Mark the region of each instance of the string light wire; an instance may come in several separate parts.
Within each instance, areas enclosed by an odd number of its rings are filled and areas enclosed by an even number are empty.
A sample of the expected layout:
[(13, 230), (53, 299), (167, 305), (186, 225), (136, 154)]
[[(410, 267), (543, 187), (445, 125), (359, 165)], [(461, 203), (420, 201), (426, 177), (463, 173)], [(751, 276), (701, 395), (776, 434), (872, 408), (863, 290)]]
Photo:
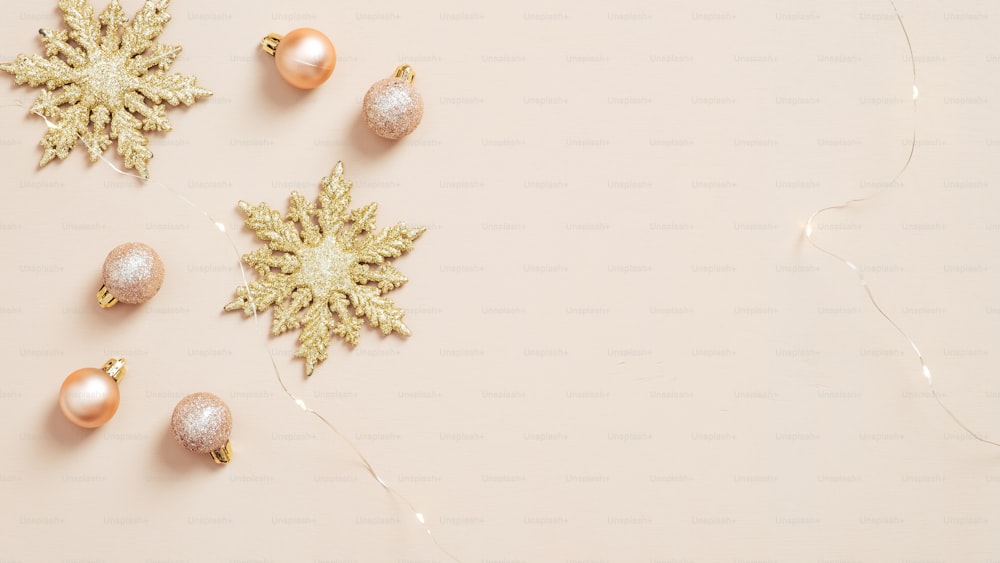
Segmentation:
[[(884, 309), (858, 265), (841, 255), (819, 244), (814, 237), (816, 220), (822, 215), (831, 211), (844, 210), (870, 200), (872, 195), (848, 200), (842, 203), (821, 208), (810, 215), (805, 226), (805, 238), (813, 247), (846, 265), (855, 275), (870, 303), (883, 319), (904, 339), (915, 354), (920, 366), (920, 373), (926, 381), (932, 396), (949, 417), (970, 436), (979, 441), (994, 446), (1000, 446), (997, 442), (988, 439), (965, 424), (946, 404), (935, 388), (930, 368), (924, 356), (915, 341), (903, 327)], [(909, 149), (903, 164), (891, 181), (890, 185), (896, 184), (909, 167), (913, 159), (916, 145), (917, 121), (917, 102), (919, 95), (915, 58), (911, 39), (903, 19), (894, 1), (889, 0), (897, 22), (902, 32), (909, 57), (912, 83), (912, 119), (913, 125)]]

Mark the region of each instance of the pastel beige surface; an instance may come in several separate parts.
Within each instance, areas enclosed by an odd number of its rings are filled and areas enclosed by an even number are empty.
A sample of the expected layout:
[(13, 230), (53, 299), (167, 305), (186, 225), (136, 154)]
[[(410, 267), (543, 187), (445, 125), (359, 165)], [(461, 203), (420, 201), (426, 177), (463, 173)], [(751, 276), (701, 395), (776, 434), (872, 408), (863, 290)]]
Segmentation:
[[(991, 561), (1000, 555), (1000, 450), (971, 440), (934, 402), (907, 343), (872, 309), (849, 269), (808, 246), (801, 230), (809, 212), (850, 198), (874, 194), (863, 206), (823, 216), (815, 236), (859, 265), (887, 310), (919, 343), (946, 402), (972, 429), (1000, 437), (996, 339), (1000, 330), (997, 69), (1000, 4), (899, 2), (917, 56), (917, 152), (898, 184), (887, 184), (906, 159), (914, 122), (907, 46), (888, 2), (326, 2), (174, 1), (163, 41), (185, 47), (173, 70), (197, 76), (214, 97), (168, 113), (175, 131), (152, 137), (151, 185), (145, 187), (102, 164), (90, 165), (83, 148), (38, 170), (43, 122), (24, 111), (38, 91), (1, 80), (0, 153), (3, 181), (0, 417), (0, 561), (214, 562), (445, 561), (408, 510), (370, 478), (350, 448), (281, 393), (267, 349), (292, 391), (353, 439), (387, 481), (413, 501), (442, 545), (468, 562), (859, 561)], [(412, 252), (396, 262), (411, 282), (392, 294), (414, 335), (406, 339), (365, 328), (354, 351), (335, 340), (328, 359), (306, 380), (293, 333), (275, 338), (239, 313), (221, 313), (241, 278), (233, 245), (201, 212), (222, 223), (241, 253), (258, 247), (235, 206), (240, 199), (284, 209), (293, 188), (312, 198), (337, 160), (344, 160), (357, 205), (378, 200), (382, 227), (400, 221), (429, 227)], [(98, 431), (77, 430), (58, 413), (55, 396), (65, 375), (120, 354), (130, 361), (117, 416)], [(256, 44), (262, 36), (306, 25), (326, 31), (340, 56), (331, 81), (309, 94), (287, 88)], [(155, 247), (167, 266), (161, 293), (144, 306), (100, 310), (95, 303), (102, 261), (111, 247), (138, 240)], [(170, 413), (180, 397), (200, 390), (220, 395), (232, 408), (234, 462), (222, 468), (177, 446), (169, 430)], [(366, 88), (405, 62), (414, 66), (426, 106), (423, 124), (395, 146), (368, 133), (359, 113)], [(54, 1), (0, 3), (0, 61), (40, 50), (36, 29), (60, 25)], [(131, 15), (142, 3), (124, 0)]]

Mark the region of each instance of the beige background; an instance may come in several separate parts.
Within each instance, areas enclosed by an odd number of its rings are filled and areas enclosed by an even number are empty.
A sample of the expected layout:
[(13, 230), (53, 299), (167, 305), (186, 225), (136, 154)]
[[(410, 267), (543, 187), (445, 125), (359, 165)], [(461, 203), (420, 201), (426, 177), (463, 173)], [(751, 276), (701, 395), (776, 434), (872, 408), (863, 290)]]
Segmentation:
[[(3, 181), (0, 417), (0, 561), (217, 562), (444, 561), (407, 511), (371, 479), (346, 445), (282, 394), (265, 353), (269, 347), (291, 389), (353, 438), (390, 483), (414, 501), (441, 542), (467, 562), (884, 561), (986, 562), (1000, 558), (1000, 451), (972, 441), (931, 401), (906, 343), (874, 313), (848, 269), (804, 244), (801, 224), (812, 210), (853, 196), (879, 194), (862, 208), (826, 215), (816, 236), (861, 264), (885, 306), (923, 347), (942, 394), (968, 425), (1000, 438), (996, 343), (1000, 331), (997, 89), (1000, 5), (992, 2), (900, 2), (914, 45), (920, 91), (916, 159), (897, 185), (886, 184), (903, 163), (913, 125), (909, 58), (888, 2), (369, 2), (175, 1), (164, 41), (185, 46), (175, 71), (194, 74), (216, 97), (189, 110), (171, 111), (175, 132), (153, 138), (152, 185), (144, 187), (86, 159), (83, 149), (41, 171), (35, 168), (45, 124), (16, 107), (0, 108)], [(219, 311), (241, 279), (229, 241), (179, 195), (226, 224), (241, 252), (257, 247), (234, 207), (239, 198), (284, 207), (291, 188), (315, 197), (319, 179), (343, 158), (358, 202), (379, 201), (381, 225), (401, 220), (430, 227), (412, 254), (397, 262), (412, 282), (394, 295), (415, 335), (406, 341), (366, 329), (356, 351), (334, 342), (330, 359), (305, 381), (292, 335), (269, 339), (251, 320)], [(54, 408), (59, 383), (72, 369), (99, 365), (113, 353), (129, 358), (121, 409), (109, 425), (90, 433), (71, 428)], [(100, 311), (94, 303), (101, 262), (113, 246), (133, 239), (159, 248), (169, 270), (161, 293), (147, 306)], [(423, 125), (396, 147), (372, 138), (357, 117), (365, 89), (402, 62), (414, 64), (427, 107)], [(221, 469), (173, 444), (166, 422), (179, 397), (202, 389), (222, 395), (233, 409), (235, 462)], [(302, 26), (328, 31), (341, 57), (332, 81), (308, 95), (287, 88), (255, 45), (261, 36)], [(0, 60), (39, 50), (35, 29), (59, 24), (53, 1), (0, 4)], [(31, 103), (35, 90), (0, 85), (2, 104)]]

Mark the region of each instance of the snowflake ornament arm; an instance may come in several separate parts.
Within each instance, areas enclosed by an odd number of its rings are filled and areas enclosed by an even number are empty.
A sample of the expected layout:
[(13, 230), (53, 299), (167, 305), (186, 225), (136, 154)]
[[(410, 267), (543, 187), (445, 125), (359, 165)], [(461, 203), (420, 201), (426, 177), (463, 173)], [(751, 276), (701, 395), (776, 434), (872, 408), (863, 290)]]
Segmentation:
[(155, 43), (170, 17), (166, 10), (170, 0), (148, 0), (130, 23), (118, 0), (113, 0), (98, 17), (88, 0), (59, 0), (59, 6), (68, 29), (39, 31), (47, 56), (20, 54), (15, 62), (0, 64), (0, 70), (13, 75), (16, 84), (43, 88), (30, 110), (54, 123), (42, 139), (43, 154), (39, 165), (43, 166), (56, 158), (65, 159), (81, 138), (86, 145), (92, 161), (96, 162), (114, 141), (126, 167), (148, 179), (148, 163), (152, 156), (144, 131), (171, 131), (164, 104), (191, 106), (197, 99), (211, 96), (212, 92), (197, 85), (196, 77), (166, 73), (181, 51), (181, 47)]
[(413, 249), (414, 241), (426, 230), (401, 224), (375, 231), (377, 204), (373, 203), (350, 211), (352, 183), (343, 177), (343, 162), (338, 162), (330, 176), (323, 179), (318, 203), (313, 203), (294, 190), (289, 199), (289, 211), (285, 217), (264, 203), (255, 206), (242, 201), (238, 205), (247, 218), (245, 223), (266, 245), (242, 256), (244, 263), (256, 270), (260, 278), (236, 289), (234, 299), (224, 307), (226, 311), (242, 310), (248, 316), (274, 307), (272, 334), (279, 335), (289, 330), (301, 328), (297, 356), (305, 359), (307, 375), (311, 375), (318, 364), (327, 358), (330, 340), (334, 334), (353, 345), (358, 344), (364, 319), (387, 335), (394, 332), (409, 336), (410, 331), (403, 321), (404, 311), (384, 295), (406, 283), (407, 279), (389, 260)]

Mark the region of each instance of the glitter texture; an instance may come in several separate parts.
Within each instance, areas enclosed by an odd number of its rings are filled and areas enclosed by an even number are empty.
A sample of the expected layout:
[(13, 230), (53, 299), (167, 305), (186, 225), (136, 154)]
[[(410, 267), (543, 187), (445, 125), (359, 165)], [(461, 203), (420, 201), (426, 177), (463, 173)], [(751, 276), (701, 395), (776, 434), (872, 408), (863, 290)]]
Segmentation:
[(241, 201), (239, 207), (247, 217), (245, 224), (267, 245), (243, 256), (243, 261), (257, 271), (261, 278), (236, 289), (235, 299), (225, 306), (226, 311), (242, 310), (249, 316), (275, 306), (272, 333), (276, 335), (303, 327), (298, 339), (301, 345), (295, 355), (305, 359), (307, 375), (311, 375), (318, 363), (326, 359), (333, 334), (356, 346), (364, 319), (387, 335), (394, 331), (406, 336), (411, 333), (403, 322), (404, 312), (384, 295), (407, 282), (407, 278), (387, 260), (412, 250), (414, 242), (426, 229), (409, 227), (403, 223), (374, 232), (377, 207), (376, 202), (350, 211), (352, 183), (343, 177), (343, 163), (338, 161), (330, 177), (322, 179), (322, 188), (317, 205), (295, 191), (291, 193), (287, 218), (263, 203), (253, 206)]
[(198, 453), (210, 453), (224, 447), (229, 440), (232, 428), (231, 412), (226, 404), (214, 394), (201, 392), (188, 395), (177, 404), (171, 417), (171, 428), (177, 441), (188, 450)]
[(135, 242), (119, 245), (108, 254), (103, 267), (104, 284), (118, 301), (129, 304), (141, 304), (152, 298), (159, 290), (164, 280), (165, 270), (161, 259), (154, 249), (142, 243)]
[(166, 10), (169, 0), (148, 0), (130, 23), (118, 0), (113, 0), (98, 18), (88, 0), (60, 0), (58, 5), (69, 30), (40, 30), (41, 40), (45, 44), (47, 57), (21, 54), (14, 63), (0, 64), (0, 70), (14, 75), (16, 85), (45, 86), (31, 108), (31, 112), (43, 116), (52, 123), (40, 143), (44, 150), (39, 166), (43, 166), (55, 158), (65, 159), (81, 137), (87, 146), (92, 161), (96, 162), (114, 140), (126, 168), (133, 169), (144, 178), (148, 178), (148, 162), (153, 156), (143, 131), (171, 131), (164, 103), (176, 106), (181, 103), (190, 106), (199, 98), (210, 96), (212, 92), (197, 86), (195, 77), (166, 73), (181, 51), (182, 47), (154, 42), (170, 19)]
[(395, 77), (391, 77), (379, 81), (372, 85), (364, 97), (363, 108), (368, 126), (375, 134), (388, 139), (399, 139), (411, 133), (419, 124), (423, 116), (423, 102), (420, 95), (407, 79)]

